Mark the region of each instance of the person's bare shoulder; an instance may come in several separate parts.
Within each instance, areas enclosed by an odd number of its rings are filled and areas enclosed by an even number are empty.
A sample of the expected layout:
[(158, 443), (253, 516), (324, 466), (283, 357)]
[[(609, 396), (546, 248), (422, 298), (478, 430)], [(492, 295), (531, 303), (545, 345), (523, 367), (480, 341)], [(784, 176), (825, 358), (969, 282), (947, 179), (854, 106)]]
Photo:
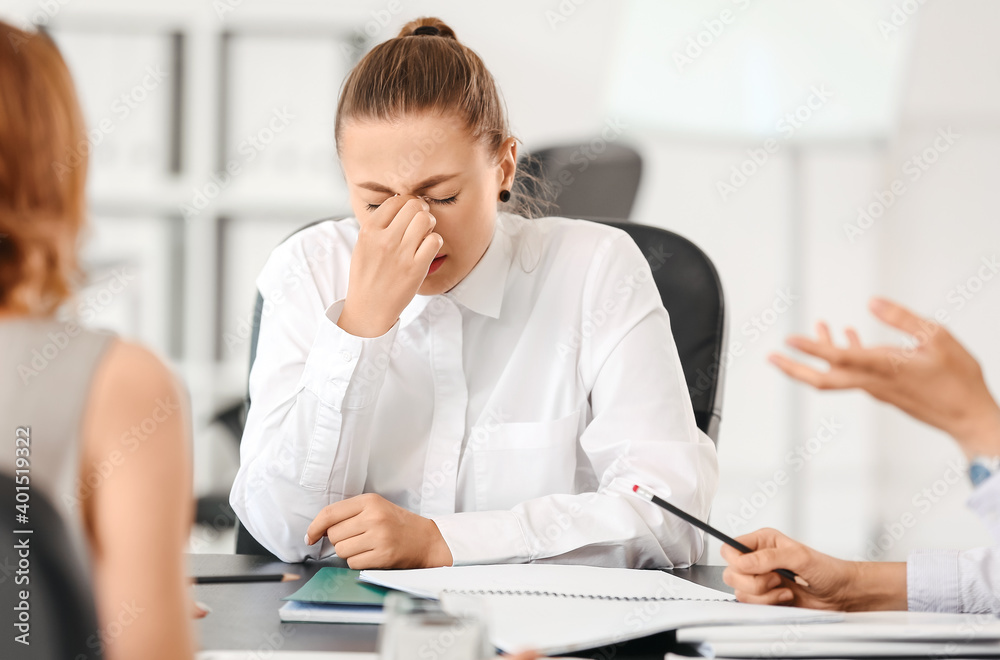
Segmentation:
[(155, 438), (186, 440), (187, 416), (187, 402), (179, 383), (167, 365), (152, 351), (140, 345), (122, 340), (115, 340), (106, 353), (92, 380), (84, 432), (88, 453), (104, 454), (115, 449), (127, 451), (140, 440)]

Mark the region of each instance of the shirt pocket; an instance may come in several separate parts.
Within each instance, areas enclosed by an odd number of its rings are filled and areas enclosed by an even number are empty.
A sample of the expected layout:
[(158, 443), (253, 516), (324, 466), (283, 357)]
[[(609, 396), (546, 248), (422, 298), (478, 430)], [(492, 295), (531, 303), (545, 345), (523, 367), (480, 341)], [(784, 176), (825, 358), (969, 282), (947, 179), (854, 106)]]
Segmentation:
[(552, 421), (507, 423), (473, 429), (470, 444), (475, 478), (476, 506), (478, 511), (501, 510), (509, 509), (526, 500), (553, 494), (574, 493), (580, 411), (575, 412)]

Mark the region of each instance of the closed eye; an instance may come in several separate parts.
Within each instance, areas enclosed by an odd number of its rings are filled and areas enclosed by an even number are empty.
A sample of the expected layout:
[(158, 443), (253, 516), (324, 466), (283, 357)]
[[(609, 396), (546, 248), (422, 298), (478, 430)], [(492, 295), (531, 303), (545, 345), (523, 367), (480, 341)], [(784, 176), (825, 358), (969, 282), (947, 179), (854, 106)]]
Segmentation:
[[(457, 202), (457, 194), (444, 199), (424, 198), (428, 202), (437, 204), (448, 205), (453, 204)], [(366, 206), (371, 213), (379, 208), (380, 204), (374, 204), (368, 203)]]

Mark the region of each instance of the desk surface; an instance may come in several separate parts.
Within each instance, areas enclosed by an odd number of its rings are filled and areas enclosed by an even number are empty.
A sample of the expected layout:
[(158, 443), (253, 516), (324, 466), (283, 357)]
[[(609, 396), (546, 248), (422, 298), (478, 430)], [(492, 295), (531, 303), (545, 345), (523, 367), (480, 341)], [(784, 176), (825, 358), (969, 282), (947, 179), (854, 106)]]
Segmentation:
[[(376, 649), (378, 627), (372, 625), (310, 623), (282, 623), (277, 610), (284, 602), (280, 599), (294, 592), (323, 566), (344, 566), (343, 562), (310, 562), (303, 564), (287, 564), (264, 557), (248, 555), (208, 554), (190, 554), (188, 558), (190, 575), (197, 576), (254, 573), (295, 573), (303, 576), (301, 581), (281, 583), (269, 582), (194, 586), (196, 599), (212, 609), (208, 616), (197, 622), (200, 648), (208, 650), (241, 649), (258, 651), (263, 658), (275, 650), (320, 650), (349, 652), (370, 652)], [(668, 572), (700, 584), (732, 593), (721, 580), (722, 566), (695, 566)], [(671, 639), (667, 637), (644, 644), (634, 642), (618, 645), (613, 658), (661, 657)]]

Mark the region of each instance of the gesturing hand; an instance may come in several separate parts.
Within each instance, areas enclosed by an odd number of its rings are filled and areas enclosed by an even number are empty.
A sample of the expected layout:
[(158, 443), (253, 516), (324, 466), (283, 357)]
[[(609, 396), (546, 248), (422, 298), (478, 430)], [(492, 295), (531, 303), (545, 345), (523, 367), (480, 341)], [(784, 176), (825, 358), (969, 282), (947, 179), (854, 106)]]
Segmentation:
[(433, 521), (406, 510), (373, 493), (369, 493), (350, 498), (324, 507), (311, 523), (306, 534), (306, 543), (312, 545), (325, 535), (333, 545), (338, 556), (346, 560), (352, 569), (395, 568), (420, 568), (452, 565), (453, 560), (450, 550)]
[(863, 347), (855, 330), (847, 328), (848, 348), (834, 346), (826, 323), (817, 324), (818, 340), (793, 335), (786, 341), (791, 347), (829, 362), (829, 371), (821, 372), (779, 354), (771, 354), (770, 360), (791, 377), (820, 389), (863, 389), (876, 398), (893, 405), (910, 415), (952, 435), (968, 454), (1000, 455), (1000, 410), (987, 388), (979, 364), (955, 338), (941, 325), (918, 316), (891, 301), (875, 298), (870, 303), (870, 309), (881, 321), (914, 337), (917, 346), (908, 348), (889, 346)]

